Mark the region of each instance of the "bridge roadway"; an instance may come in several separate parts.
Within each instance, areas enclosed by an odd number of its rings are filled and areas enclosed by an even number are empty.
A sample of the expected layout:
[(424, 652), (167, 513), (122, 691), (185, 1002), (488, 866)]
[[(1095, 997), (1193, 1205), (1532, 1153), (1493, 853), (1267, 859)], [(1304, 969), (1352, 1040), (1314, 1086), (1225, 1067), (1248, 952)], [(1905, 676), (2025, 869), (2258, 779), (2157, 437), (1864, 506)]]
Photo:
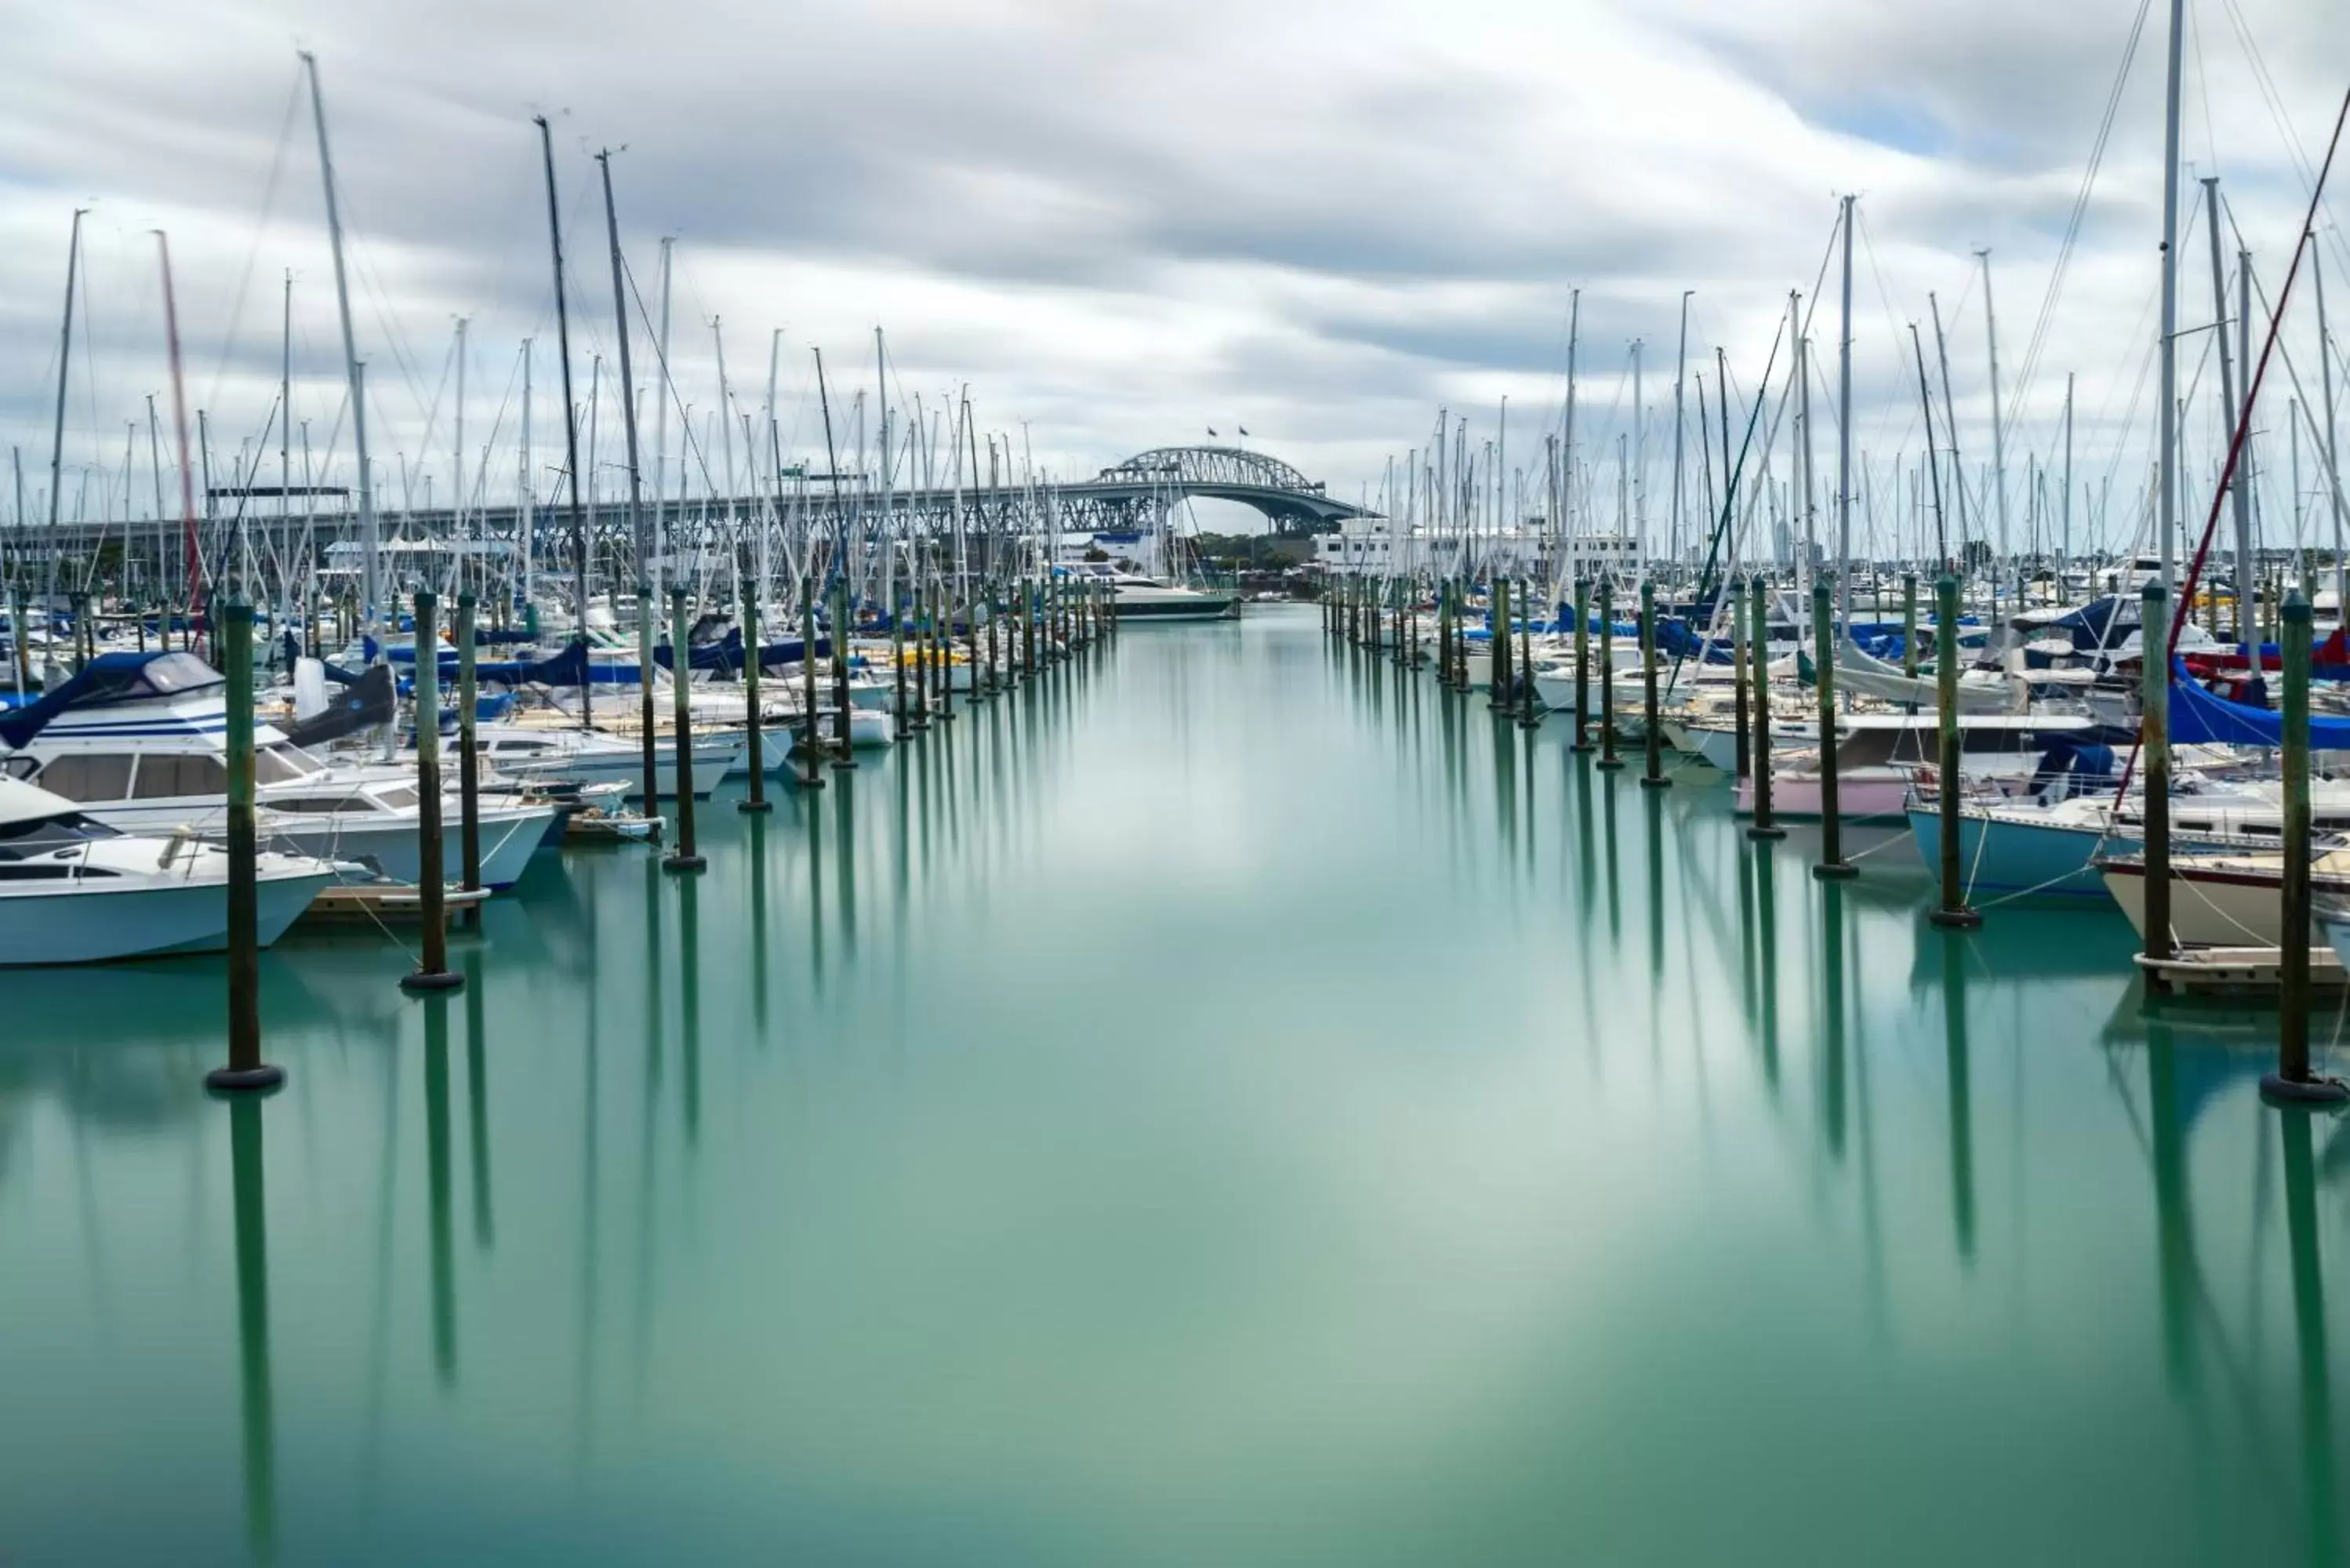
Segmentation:
[[(1179, 500), (1216, 499), (1253, 507), (1283, 534), (1311, 534), (1369, 514), (1365, 508), (1333, 497), (1293, 467), (1261, 453), (1229, 448), (1182, 448), (1144, 452), (1081, 483), (963, 491), (940, 486), (895, 491), (888, 501), (890, 523), (928, 537), (951, 533), (960, 514), (964, 525), (1003, 535), (1037, 532), (1055, 524), (1066, 533), (1149, 529)], [(306, 518), (297, 501), (282, 518), (277, 497), (215, 497), (200, 526), (208, 551), (223, 548), (240, 523), (255, 549), (296, 545), (307, 529), (314, 529), (318, 548), (359, 536), (358, 513), (346, 500)], [(882, 495), (869, 479), (844, 478), (847, 483), (798, 482), (782, 496), (785, 514), (827, 527), (844, 514), (854, 527), (880, 530), (883, 521)], [(668, 502), (659, 514), (677, 550), (721, 542), (730, 515), (745, 520), (772, 514), (773, 494)], [(449, 537), (460, 522), (451, 508), (390, 509), (378, 506), (380, 537), (415, 541)], [(511, 546), (520, 541), (521, 507), (507, 504), (467, 510), (463, 523), (466, 535)], [(597, 551), (627, 550), (629, 523), (626, 501), (602, 495), (586, 511)], [(567, 542), (571, 523), (567, 501), (536, 504), (533, 529), (536, 551), (549, 557)], [(72, 556), (123, 539), (124, 524), (83, 522), (60, 525), (59, 548)], [(134, 548), (155, 545), (161, 532), (176, 538), (177, 525), (140, 519), (127, 528)], [(25, 545), (37, 550), (47, 535), (38, 525), (27, 530)]]

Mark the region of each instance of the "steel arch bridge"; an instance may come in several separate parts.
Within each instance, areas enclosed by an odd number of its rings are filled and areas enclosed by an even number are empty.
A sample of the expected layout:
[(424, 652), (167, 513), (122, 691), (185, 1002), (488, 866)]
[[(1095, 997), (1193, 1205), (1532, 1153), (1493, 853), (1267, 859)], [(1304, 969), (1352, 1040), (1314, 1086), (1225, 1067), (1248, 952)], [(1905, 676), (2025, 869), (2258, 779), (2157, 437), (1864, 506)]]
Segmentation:
[[(775, 492), (644, 505), (643, 519), (679, 552), (730, 549), (763, 521), (827, 532), (838, 526), (872, 540), (892, 535), (943, 537), (963, 525), (999, 537), (1035, 536), (1055, 525), (1064, 532), (1110, 533), (1149, 530), (1181, 502), (1194, 498), (1225, 500), (1254, 508), (1284, 535), (1314, 534), (1369, 514), (1275, 457), (1237, 447), (1154, 448), (1103, 470), (1092, 480), (1034, 484), (893, 488), (886, 498), (873, 475), (811, 476), (780, 497)], [(208, 554), (238, 538), (291, 552), (307, 535), (323, 557), (328, 546), (356, 540), (361, 532), (346, 492), (309, 514), (273, 500), (249, 504), (223, 497), (199, 527)], [(379, 535), (386, 542), (445, 540), (454, 535), (478, 540), (493, 554), (521, 554), (525, 508), (509, 503), (468, 508), (461, 520), (447, 507), (379, 510)], [(109, 543), (142, 556), (176, 553), (177, 524), (65, 524), (58, 532), (61, 549), (78, 553)], [(629, 509), (608, 489), (585, 508), (592, 550), (599, 559), (628, 560), (634, 547)], [(559, 484), (556, 493), (534, 504), (528, 528), (534, 558), (550, 564), (569, 555), (570, 518)], [(28, 535), (5, 542), (21, 547), (37, 543)]]
[(1072, 490), (1106, 504), (1159, 511), (1180, 499), (1204, 498), (1232, 501), (1254, 507), (1283, 533), (1307, 533), (1326, 529), (1345, 520), (1366, 514), (1364, 508), (1330, 497), (1325, 484), (1308, 480), (1300, 471), (1271, 455), (1233, 447), (1166, 447), (1141, 453), (1102, 471), (1095, 481)]

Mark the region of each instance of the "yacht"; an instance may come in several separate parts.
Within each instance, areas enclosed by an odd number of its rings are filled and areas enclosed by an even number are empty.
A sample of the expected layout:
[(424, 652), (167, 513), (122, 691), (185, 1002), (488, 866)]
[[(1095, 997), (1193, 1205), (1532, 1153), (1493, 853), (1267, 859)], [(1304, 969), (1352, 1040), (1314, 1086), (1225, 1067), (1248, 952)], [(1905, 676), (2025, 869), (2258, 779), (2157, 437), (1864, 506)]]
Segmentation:
[[(81, 812), (75, 803), (28, 784), (0, 777), (0, 966), (74, 964), (164, 954), (221, 950), (226, 946), (228, 857), (225, 850), (182, 836), (127, 835)], [(337, 875), (334, 866), (314, 857), (264, 852), (256, 859), (255, 936), (262, 947), (275, 942)]]
[[(225, 679), (191, 653), (104, 653), (40, 701), (0, 718), (0, 776), (36, 784), (104, 825), (130, 833), (188, 833), (215, 841), (226, 832)], [(370, 866), (381, 876), (411, 883), (421, 877), (420, 806), (411, 772), (393, 765), (322, 761), (265, 723), (255, 725), (257, 826), (265, 848)], [(552, 802), (480, 800), (478, 812), (484, 885), (501, 889), (518, 880), (536, 850), (559, 826), (561, 812)], [(462, 863), (462, 828), (457, 803), (451, 795), (442, 808), (443, 866), (452, 875)]]

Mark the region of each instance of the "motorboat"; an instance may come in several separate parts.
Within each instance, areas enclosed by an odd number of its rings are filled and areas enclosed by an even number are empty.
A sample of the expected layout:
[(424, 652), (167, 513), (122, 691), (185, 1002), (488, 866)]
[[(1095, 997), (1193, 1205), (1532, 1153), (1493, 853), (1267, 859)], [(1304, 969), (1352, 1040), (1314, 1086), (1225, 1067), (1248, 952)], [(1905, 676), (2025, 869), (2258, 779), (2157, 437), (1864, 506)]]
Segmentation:
[[(77, 804), (29, 784), (0, 777), (0, 966), (78, 964), (165, 954), (222, 950), (227, 945), (229, 857), (224, 849), (180, 834), (162, 836), (122, 832), (81, 811)], [(262, 947), (275, 942), (337, 876), (337, 867), (316, 857), (264, 851), (255, 857), (255, 939)]]
[[(224, 678), (190, 653), (105, 653), (41, 701), (0, 718), (0, 775), (37, 784), (109, 827), (134, 834), (187, 834), (217, 842), (226, 831), (226, 711)], [(267, 724), (255, 725), (256, 826), (265, 848), (372, 866), (382, 877), (414, 883), (421, 875), (421, 808), (411, 771), (390, 764), (323, 761)], [(558, 828), (562, 808), (544, 800), (484, 797), (476, 804), (484, 885), (501, 889), (518, 880), (536, 849)], [(442, 809), (444, 867), (461, 865), (463, 823), (454, 794), (445, 796)]]

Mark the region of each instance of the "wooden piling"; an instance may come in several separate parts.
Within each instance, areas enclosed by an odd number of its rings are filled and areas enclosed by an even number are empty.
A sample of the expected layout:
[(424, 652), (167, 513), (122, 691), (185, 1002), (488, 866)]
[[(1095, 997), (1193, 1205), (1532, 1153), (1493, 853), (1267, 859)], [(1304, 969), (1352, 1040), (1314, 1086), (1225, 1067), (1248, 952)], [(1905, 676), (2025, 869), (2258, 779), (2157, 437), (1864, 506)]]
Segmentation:
[(1820, 793), (1823, 826), (1821, 860), (1812, 867), (1815, 878), (1828, 881), (1846, 879), (1857, 875), (1857, 867), (1846, 860), (1842, 853), (1835, 684), (1834, 630), (1830, 587), (1824, 574), (1814, 581), (1812, 612), (1818, 716)]
[[(1933, 924), (1949, 929), (1970, 929), (1981, 926), (1982, 916), (1965, 902), (1961, 869), (1961, 743), (1957, 720), (1959, 659), (1959, 582), (1955, 576), (1945, 572), (1936, 582), (1938, 785), (1939, 793), (1939, 904), (1928, 917)], [(2149, 591), (2159, 593), (2160, 584), (2149, 584)]]
[(2262, 1077), (2262, 1091), (2269, 1098), (2296, 1102), (2331, 1102), (2350, 1098), (2350, 1087), (2338, 1078), (2312, 1075), (2309, 1047), (2312, 927), (2309, 684), (2312, 656), (2312, 612), (2308, 602), (2296, 591), (2283, 601), (2280, 636), (2282, 669), (2282, 874), (2281, 921), (2279, 1057), (2276, 1071)]
[(904, 632), (906, 607), (903, 588), (893, 591), (891, 608), (891, 649), (895, 714), (893, 722), (893, 735), (901, 743), (910, 734), (910, 718), (908, 709), (908, 690), (905, 672), (906, 652)]
[[(476, 597), (468, 590), (458, 595), (456, 633), (459, 647), (458, 693), (459, 716), (461, 841), (461, 886), (469, 895), (482, 889), (479, 805), (479, 756), (476, 706), (478, 693), (475, 639), (477, 613)], [(467, 928), (478, 929), (481, 919), (479, 901), (464, 903), (459, 916)]]
[(2148, 990), (2158, 992), (2166, 987), (2155, 965), (2174, 956), (2169, 870), (2169, 793), (2170, 762), (2168, 722), (2169, 601), (2167, 585), (2156, 578), (2144, 585), (2141, 596), (2141, 774), (2143, 778), (2144, 956)]
[(1642, 786), (1653, 789), (1669, 786), (1674, 781), (1663, 772), (1661, 732), (1659, 703), (1655, 592), (1654, 578), (1644, 578), (1640, 585), (1639, 630), (1644, 684), (1645, 741), (1645, 770), (1641, 781)]
[(1598, 586), (1598, 608), (1600, 619), (1601, 710), (1599, 769), (1613, 771), (1625, 765), (1617, 753), (1617, 737), (1615, 718), (1615, 683), (1613, 678), (1613, 598), (1612, 577), (1603, 577)]
[(1772, 794), (1771, 708), (1768, 670), (1768, 591), (1764, 578), (1759, 572), (1750, 578), (1750, 647), (1752, 678), (1752, 727), (1749, 753), (1754, 817), (1746, 831), (1749, 840), (1766, 841), (1784, 838), (1786, 830), (1774, 820)]
[[(744, 652), (743, 678), (750, 774), (747, 798), (735, 804), (737, 811), (750, 815), (772, 811), (772, 803), (766, 798), (761, 659), (760, 591), (764, 583), (757, 581), (751, 591), (742, 596)], [(681, 677), (688, 662), (681, 657), (673, 659)]]
[(420, 905), (422, 922), (422, 949), (419, 968), (400, 980), (401, 988), (415, 993), (458, 990), (464, 979), (447, 963), (442, 777), (439, 755), (439, 715), (437, 595), (422, 590), (414, 597), (414, 708), (417, 741), (417, 791), (419, 810)]
[(1575, 583), (1575, 696), (1571, 749), (1577, 753), (1587, 753), (1592, 749), (1588, 732), (1589, 694), (1588, 666), (1590, 581), (1579, 576)]
[(675, 787), (679, 828), (676, 851), (664, 858), (662, 867), (671, 872), (696, 873), (705, 869), (706, 860), (697, 852), (692, 763), (693, 735), (691, 720), (691, 688), (686, 650), (689, 629), (687, 593), (681, 587), (671, 591), (672, 638), (673, 736)]
[(836, 732), (832, 767), (837, 771), (853, 769), (858, 765), (853, 754), (848, 671), (853, 611), (847, 582), (845, 576), (835, 590), (832, 642)]
[(284, 1083), (284, 1070), (261, 1059), (257, 924), (257, 856), (252, 629), (253, 607), (240, 597), (227, 597), (213, 601), (223, 627), (216, 644), (224, 657), (225, 680), (227, 790), (227, 1064), (206, 1074), (207, 1087), (225, 1094), (273, 1090)]
[(1917, 635), (1918, 630), (1917, 604), (1918, 578), (1915, 571), (1906, 571), (1903, 575), (1904, 605), (1903, 611), (1903, 661), (1905, 676), (1914, 680), (1918, 674)]

